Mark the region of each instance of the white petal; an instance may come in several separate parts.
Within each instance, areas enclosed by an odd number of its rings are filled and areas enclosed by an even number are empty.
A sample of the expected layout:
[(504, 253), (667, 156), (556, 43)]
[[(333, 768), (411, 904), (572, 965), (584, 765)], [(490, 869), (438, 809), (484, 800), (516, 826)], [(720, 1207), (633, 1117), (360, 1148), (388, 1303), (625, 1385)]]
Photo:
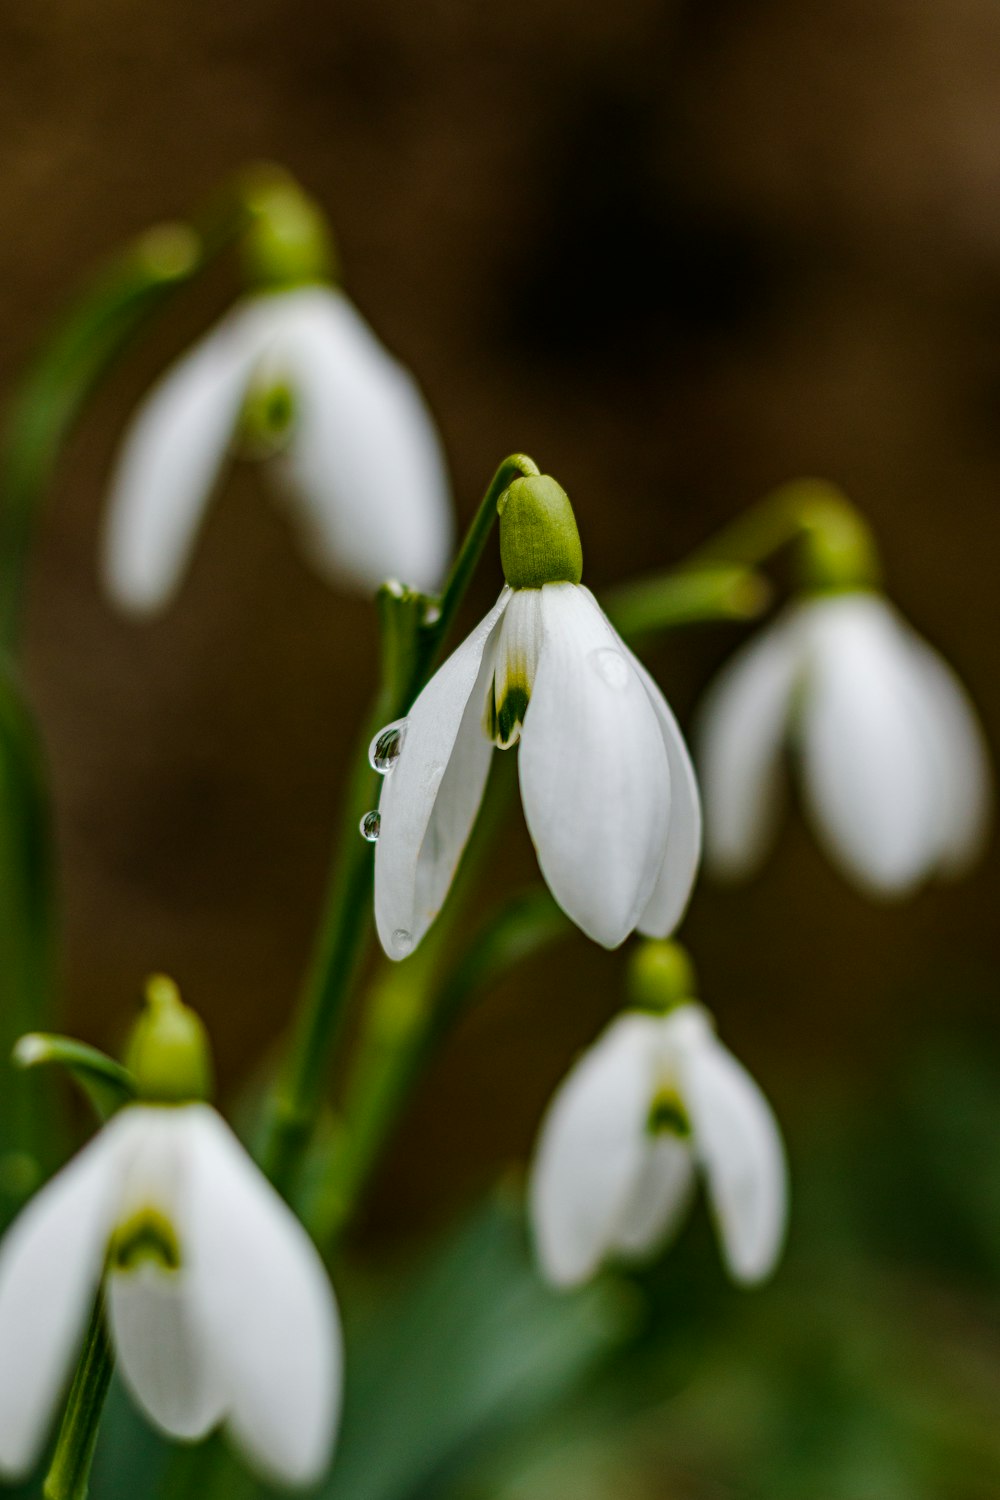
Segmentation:
[(587, 935), (608, 948), (617, 947), (633, 929), (650, 900), (662, 864), (670, 812), (670, 774), (660, 726), (646, 690), (619, 639), (587, 590), (565, 582), (541, 589), (543, 639), (531, 698), (524, 721), (518, 754), (522, 803), (541, 869), (556, 901)]
[(633, 1185), (630, 1199), (616, 1228), (614, 1247), (627, 1255), (646, 1256), (663, 1247), (676, 1233), (690, 1205), (695, 1185), (695, 1167), (689, 1143), (665, 1132), (649, 1138), (642, 1170)]
[(248, 1459), (266, 1478), (280, 1483), (307, 1484), (316, 1481), (329, 1465), (341, 1396), (342, 1350), (339, 1318), (333, 1292), (318, 1252), (291, 1210), (260, 1173), (221, 1118), (207, 1106), (187, 1106), (196, 1116), (196, 1142), (192, 1142), (190, 1192), (181, 1229), (191, 1268), (191, 1298), (228, 1396), (227, 1430)]
[(544, 1274), (557, 1286), (570, 1286), (590, 1278), (614, 1247), (648, 1155), (647, 1121), (655, 1089), (656, 1019), (633, 1013), (620, 1016), (582, 1056), (556, 1091), (542, 1125), (530, 1180), (530, 1212), (537, 1251)]
[(801, 725), (806, 795), (822, 839), (853, 880), (876, 895), (902, 895), (932, 870), (937, 852), (935, 761), (912, 701), (910, 672), (890, 609), (874, 595), (847, 595), (815, 602), (806, 607), (809, 659)]
[(965, 871), (981, 853), (989, 833), (993, 798), (990, 759), (983, 731), (971, 700), (957, 677), (939, 653), (904, 626), (904, 641), (912, 653), (917, 676), (913, 705), (922, 718), (936, 768), (936, 808), (938, 815), (938, 868), (945, 874), (956, 875)]
[(122, 607), (137, 611), (153, 611), (163, 606), (176, 588), (190, 553), (205, 506), (236, 428), (259, 345), (253, 303), (236, 309), (168, 370), (142, 402), (123, 440), (112, 481), (103, 547), (105, 581), (112, 596)]
[(112, 1272), (107, 1281), (108, 1310), (113, 1341), (121, 1372), (132, 1397), (153, 1423), (170, 1436), (184, 1440), (200, 1439), (220, 1422), (226, 1409), (226, 1392), (207, 1343), (200, 1309), (192, 1303), (189, 1270), (163, 1271), (146, 1262), (127, 1272)]
[(691, 1122), (694, 1148), (706, 1174), (708, 1192), (730, 1274), (740, 1282), (753, 1283), (768, 1275), (776, 1263), (784, 1236), (787, 1214), (787, 1174), (783, 1147), (775, 1118), (760, 1089), (735, 1057), (716, 1039), (706, 1019), (697, 1007), (685, 1006), (668, 1019), (678, 1060), (681, 1094)]
[(794, 623), (783, 619), (744, 645), (724, 668), (708, 692), (699, 713), (696, 731), (696, 760), (705, 808), (706, 861), (715, 875), (738, 879), (750, 873), (760, 862), (774, 833), (782, 786), (780, 754), (788, 720), (789, 705), (801, 659)]
[(402, 959), (418, 944), (443, 903), (479, 807), (487, 778), (493, 748), (483, 728), (487, 689), (493, 672), (491, 647), (511, 592), (505, 588), (494, 608), (433, 676), (410, 710), (398, 761), (383, 782), (379, 806), (381, 825), (375, 857), (375, 917), (380, 941), (389, 958)]
[(106, 1128), (35, 1196), (12, 1225), (0, 1247), (0, 1471), (13, 1478), (24, 1477), (36, 1463), (79, 1350), (97, 1292), (113, 1218), (125, 1116)]
[(332, 578), (371, 590), (388, 577), (430, 591), (441, 584), (449, 557), (453, 532), (450, 495), (439, 438), (425, 401), (410, 374), (386, 351), (350, 302), (333, 288), (311, 287), (286, 295), (287, 319), (273, 357), (287, 360), (295, 399), (295, 425), (287, 456), (288, 482), (300, 501), (301, 522), (315, 563)]
[(638, 930), (644, 935), (665, 939), (675, 930), (685, 912), (697, 875), (701, 852), (702, 824), (700, 797), (694, 769), (680, 728), (661, 690), (643, 665), (632, 653), (627, 652), (656, 712), (667, 756), (671, 791), (670, 815), (666, 845), (657, 881), (648, 904), (638, 924)]

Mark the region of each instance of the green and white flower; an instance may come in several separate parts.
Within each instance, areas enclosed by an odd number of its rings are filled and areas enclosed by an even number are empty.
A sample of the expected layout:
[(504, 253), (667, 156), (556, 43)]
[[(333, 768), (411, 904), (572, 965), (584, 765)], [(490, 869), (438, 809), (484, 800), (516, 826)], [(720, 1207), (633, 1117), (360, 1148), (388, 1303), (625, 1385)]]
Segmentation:
[(427, 406), (411, 375), (387, 352), (346, 296), (332, 285), (309, 284), (247, 296), (163, 376), (141, 404), (124, 439), (113, 477), (104, 542), (104, 573), (111, 596), (125, 608), (150, 613), (165, 605), (180, 582), (217, 478), (231, 449), (240, 444), (269, 458), (310, 560), (329, 580), (369, 592), (390, 576), (427, 591), (440, 584), (453, 540), (450, 495), (440, 443)]
[[(613, 629), (591, 593), (580, 583), (582, 555), (569, 501), (553, 479), (539, 476), (516, 480), (501, 500), (501, 551), (508, 583), (493, 609), (431, 679), (402, 725), (391, 727), (373, 743), (373, 763), (385, 770), (375, 862), (375, 913), (381, 943), (391, 958), (404, 958), (424, 936), (446, 896), (484, 793), (493, 750), (517, 745), (522, 806), (543, 874), (558, 904), (593, 940), (613, 949), (633, 930), (665, 937), (681, 919), (694, 881), (700, 850), (700, 811), (694, 774), (680, 730), (658, 686)], [(397, 752), (389, 760), (387, 737), (395, 734)]]
[(542, 1125), (530, 1180), (530, 1208), (537, 1254), (545, 1276), (558, 1287), (586, 1282), (608, 1259), (650, 1257), (674, 1236), (690, 1204), (698, 1174), (703, 1175), (727, 1268), (737, 1282), (754, 1283), (771, 1273), (780, 1252), (787, 1216), (786, 1162), (774, 1114), (755, 1082), (717, 1038), (706, 1010), (688, 1002), (662, 1016), (633, 1010), (620, 1015), (581, 1058), (557, 1090)]
[(795, 603), (770, 627), (742, 648), (711, 688), (700, 715), (698, 763), (706, 810), (706, 857), (721, 875), (740, 878), (758, 867), (774, 835), (783, 787), (782, 750), (788, 740), (798, 753), (807, 808), (829, 856), (866, 892), (884, 896), (903, 895), (931, 876), (957, 874), (976, 858), (987, 833), (991, 799), (991, 776), (983, 734), (968, 696), (943, 658), (910, 629), (882, 596), (869, 590), (822, 594)]
[(153, 1424), (173, 1438), (195, 1441), (221, 1424), (244, 1458), (264, 1477), (283, 1484), (309, 1484), (321, 1476), (330, 1458), (340, 1400), (342, 1356), (338, 1311), (322, 1261), (304, 1229), (247, 1155), (220, 1116), (206, 1103), (134, 1104), (122, 1110), (25, 1208), (0, 1245), (0, 1472), (15, 1480), (28, 1475), (39, 1458), (62, 1397), (102, 1280), (112, 1343), (126, 1387)]

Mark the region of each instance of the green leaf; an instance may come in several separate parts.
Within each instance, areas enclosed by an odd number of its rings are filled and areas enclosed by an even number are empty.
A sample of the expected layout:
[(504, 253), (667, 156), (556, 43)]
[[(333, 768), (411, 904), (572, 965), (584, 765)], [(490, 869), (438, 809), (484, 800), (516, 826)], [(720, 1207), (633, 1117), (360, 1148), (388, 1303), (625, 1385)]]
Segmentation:
[(126, 1068), (94, 1047), (65, 1036), (36, 1032), (23, 1035), (14, 1048), (12, 1059), (16, 1066), (26, 1069), (55, 1064), (65, 1068), (84, 1093), (101, 1120), (106, 1120), (119, 1109), (136, 1098), (134, 1079)]

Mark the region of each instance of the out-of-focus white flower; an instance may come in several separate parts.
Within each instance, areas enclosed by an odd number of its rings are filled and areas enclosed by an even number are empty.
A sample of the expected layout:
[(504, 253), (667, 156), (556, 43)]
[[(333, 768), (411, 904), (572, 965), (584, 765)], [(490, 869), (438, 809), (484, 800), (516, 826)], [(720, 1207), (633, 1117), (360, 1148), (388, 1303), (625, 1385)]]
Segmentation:
[(559, 906), (595, 941), (614, 948), (633, 930), (664, 937), (677, 926), (690, 894), (700, 854), (700, 809), (693, 769), (679, 728), (659, 688), (619, 637), (588, 590), (581, 585), (582, 552), (570, 501), (553, 478), (536, 474), (515, 480), (500, 499), (501, 554), (508, 583), (493, 609), (429, 681), (404, 723), (389, 726), (372, 743), (372, 763), (386, 774), (381, 793), (375, 871), (375, 913), (380, 940), (389, 957), (403, 959), (423, 937), (445, 898), (482, 800), (494, 746), (519, 745), (518, 766), (523, 809), (543, 874)]
[(103, 1276), (111, 1338), (125, 1385), (152, 1422), (171, 1437), (193, 1441), (221, 1423), (247, 1461), (266, 1478), (286, 1484), (308, 1484), (320, 1477), (330, 1458), (340, 1398), (342, 1355), (337, 1305), (319, 1255), (297, 1219), (247, 1156), (218, 1113), (203, 1103), (131, 1106), (123, 1110), (28, 1204), (0, 1246), (0, 1471), (15, 1479), (27, 1475), (39, 1457), (81, 1342)]
[(676, 1231), (690, 1202), (699, 1171), (704, 1177), (727, 1268), (736, 1281), (751, 1284), (770, 1274), (780, 1252), (787, 1216), (786, 1166), (780, 1135), (770, 1107), (752, 1078), (715, 1036), (707, 1011), (689, 1002), (662, 1016), (630, 1010), (617, 1018), (581, 1058), (557, 1090), (543, 1123), (531, 1173), (530, 1208), (537, 1252), (545, 1276), (559, 1287), (587, 1281), (611, 1257), (647, 1257), (664, 1246)]
[(148, 613), (165, 605), (180, 581), (210, 496), (225, 459), (241, 431), (280, 450), (274, 460), (311, 561), (326, 577), (368, 591), (390, 576), (427, 591), (441, 583), (453, 538), (449, 490), (439, 440), (430, 414), (412, 377), (382, 346), (346, 296), (332, 286), (315, 284), (248, 296), (160, 379), (141, 405), (124, 440), (113, 478), (104, 545), (104, 570), (110, 593), (123, 607)]
[(706, 811), (706, 858), (717, 873), (733, 877), (749, 874), (762, 860), (773, 834), (782, 797), (782, 749), (788, 740), (799, 753), (806, 804), (829, 856), (866, 892), (886, 896), (906, 894), (927, 877), (960, 873), (979, 853), (988, 829), (992, 779), (983, 735), (970, 699), (944, 660), (908, 627), (886, 601), (873, 591), (819, 595), (795, 605), (738, 653), (711, 688), (702, 709), (698, 737), (698, 763)]

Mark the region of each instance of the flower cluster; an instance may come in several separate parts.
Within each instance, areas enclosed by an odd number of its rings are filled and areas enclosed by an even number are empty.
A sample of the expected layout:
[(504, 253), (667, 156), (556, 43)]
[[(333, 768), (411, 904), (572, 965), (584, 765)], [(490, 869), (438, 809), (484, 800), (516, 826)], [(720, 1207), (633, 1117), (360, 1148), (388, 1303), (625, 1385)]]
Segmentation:
[[(523, 457), (506, 461), (440, 594), (452, 548), (451, 508), (441, 446), (417, 384), (378, 342), (335, 279), (333, 254), (321, 215), (285, 181), (251, 202), (244, 251), (251, 286), (237, 306), (156, 384), (126, 434), (112, 481), (102, 558), (111, 596), (129, 609), (155, 611), (175, 593), (211, 492), (233, 448), (270, 459), (312, 560), (327, 578), (378, 594), (389, 644), (383, 698), (400, 700), (369, 748), (380, 800), (360, 821), (375, 849), (373, 869), (353, 828), (307, 993), (266, 1125), (268, 1180), (211, 1105), (206, 1035), (168, 980), (153, 981), (123, 1069), (87, 1049), (87, 1067), (126, 1092), (95, 1138), (29, 1200), (0, 1243), (0, 1473), (19, 1481), (37, 1465), (82, 1347), (77, 1380), (87, 1383), (109, 1339), (126, 1388), (150, 1421), (169, 1437), (192, 1442), (219, 1428), (263, 1479), (296, 1486), (316, 1483), (328, 1467), (338, 1423), (343, 1360), (338, 1305), (294, 1180), (321, 1110), (339, 1013), (357, 979), (369, 905), (385, 956), (408, 960), (441, 915), (483, 802), (494, 751), (515, 751), (523, 815), (551, 900), (590, 940), (614, 950), (636, 933), (627, 1005), (573, 1066), (545, 1112), (530, 1173), (528, 1209), (540, 1273), (558, 1288), (573, 1288), (612, 1264), (651, 1257), (671, 1240), (702, 1181), (729, 1276), (746, 1285), (769, 1276), (785, 1242), (788, 1192), (785, 1150), (770, 1104), (716, 1033), (684, 951), (670, 939), (686, 913), (702, 857), (702, 795), (709, 867), (734, 877), (757, 867), (775, 830), (786, 746), (798, 758), (807, 806), (829, 855), (866, 894), (897, 895), (967, 866), (983, 845), (989, 819), (992, 774), (973, 705), (943, 660), (904, 624), (878, 590), (869, 533), (843, 498), (813, 485), (799, 513), (783, 504), (781, 537), (800, 541), (808, 564), (799, 594), (722, 672), (699, 712), (698, 776), (666, 696), (586, 586), (578, 525), (567, 492)], [(347, 1202), (436, 1024), (425, 966), (413, 997), (405, 964), (384, 985), (403, 1001), (378, 1038), (379, 1063), (363, 1079), (361, 1169), (352, 1158), (352, 1117), (347, 1107), (326, 1199)], [(497, 518), (504, 585), (494, 606), (436, 670), (432, 670), (484, 536)], [(99, 1410), (104, 1388), (77, 1402), (73, 1385), (65, 1422)], [(700, 572), (689, 566), (671, 580), (696, 588)], [(75, 1068), (81, 1044), (71, 1043), (59, 1059)]]

